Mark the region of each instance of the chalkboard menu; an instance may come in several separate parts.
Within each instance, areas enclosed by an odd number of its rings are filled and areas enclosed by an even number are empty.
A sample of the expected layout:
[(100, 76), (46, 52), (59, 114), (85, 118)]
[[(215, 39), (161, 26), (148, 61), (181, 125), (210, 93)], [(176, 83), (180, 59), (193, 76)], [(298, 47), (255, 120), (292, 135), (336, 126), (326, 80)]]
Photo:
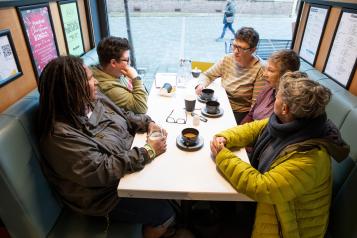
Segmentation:
[(327, 62), (325, 66), (324, 73), (332, 78), (340, 84), (348, 88), (350, 82), (354, 74), (356, 68), (357, 48), (357, 10), (343, 10), (339, 20), (337, 31), (335, 33), (333, 43), (331, 48), (329, 54)]
[(31, 51), (30, 53), (33, 65), (35, 69), (36, 75), (38, 77), (48, 62), (55, 58), (59, 56), (57, 45), (54, 34), (52, 22), (48, 4), (41, 4), (37, 5), (19, 7), (18, 10), (20, 16), (21, 22), (27, 43), (28, 47)]
[(308, 17), (303, 35), (302, 43), (300, 49), (299, 56), (309, 63), (313, 65), (315, 64), (316, 58), (324, 29), (329, 11), (329, 7), (325, 6), (316, 5), (312, 5), (310, 8)]
[(64, 30), (66, 43), (68, 54), (78, 56), (82, 55), (84, 53), (83, 40), (78, 9), (76, 0), (70, 0), (68, 1), (62, 1), (58, 3), (59, 5), (61, 17), (62, 25)]

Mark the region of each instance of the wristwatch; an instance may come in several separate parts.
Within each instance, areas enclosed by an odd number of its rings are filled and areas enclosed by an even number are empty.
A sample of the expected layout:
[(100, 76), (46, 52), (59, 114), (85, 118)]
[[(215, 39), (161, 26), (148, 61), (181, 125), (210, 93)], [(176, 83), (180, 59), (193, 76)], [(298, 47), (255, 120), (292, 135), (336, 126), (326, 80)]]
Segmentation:
[(141, 78), (142, 77), (138, 76), (133, 79), (135, 80), (141, 80)]
[(147, 152), (150, 158), (150, 159), (154, 159), (156, 156), (156, 154), (154, 150), (149, 144), (145, 144), (144, 147), (144, 148)]

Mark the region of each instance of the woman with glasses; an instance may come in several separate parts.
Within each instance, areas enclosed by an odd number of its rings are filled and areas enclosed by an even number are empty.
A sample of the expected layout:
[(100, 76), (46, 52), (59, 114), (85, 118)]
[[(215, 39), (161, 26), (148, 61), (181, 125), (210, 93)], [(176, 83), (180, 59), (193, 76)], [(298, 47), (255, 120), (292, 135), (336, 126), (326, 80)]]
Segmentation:
[[(39, 115), (40, 148), (44, 158), (44, 172), (66, 206), (82, 214), (92, 216), (105, 216), (108, 220), (116, 220), (131, 223), (139, 223), (144, 225), (143, 232), (143, 238), (159, 238), (166, 232), (168, 227), (174, 220), (174, 211), (169, 202), (165, 200), (125, 198), (119, 198), (117, 194), (117, 187), (120, 179), (126, 174), (141, 170), (144, 166), (166, 150), (166, 131), (158, 127), (149, 116), (142, 114), (135, 114), (129, 111), (125, 111), (115, 105), (106, 97), (96, 90), (97, 82), (90, 69), (84, 65), (81, 59), (73, 56), (63, 56), (50, 61), (41, 74), (38, 84), (40, 96)], [(151, 132), (159, 129), (161, 133), (161, 138), (153, 140), (148, 137), (147, 144), (142, 147), (131, 147), (135, 132)]]
[[(281, 78), (274, 105), (274, 112), (270, 118), (252, 122), (229, 129), (216, 135), (211, 143), (211, 150), (218, 168), (238, 192), (245, 194), (257, 202), (253, 232), (252, 237), (318, 237), (323, 238), (327, 228), (331, 201), (332, 186), (331, 169), (331, 157), (338, 161), (345, 159), (349, 153), (349, 146), (343, 141), (337, 128), (326, 116), (325, 108), (329, 101), (331, 96), (330, 90), (316, 82), (305, 77), (299, 77), (299, 73), (292, 73), (288, 72)], [(250, 164), (243, 161), (232, 152), (230, 148), (241, 148), (248, 145), (254, 145), (250, 160)]]
[(148, 94), (142, 81), (136, 70), (130, 66), (130, 59), (129, 54), (130, 46), (128, 40), (124, 38), (110, 36), (101, 40), (97, 47), (97, 52), (99, 60), (99, 65), (93, 66), (91, 69), (94, 75), (99, 82), (99, 87), (103, 93), (107, 96), (118, 106), (126, 110), (132, 111), (136, 113), (147, 113), (147, 104)]
[(205, 88), (217, 78), (221, 78), (221, 82), (227, 93), (237, 124), (243, 119), (255, 103), (257, 96), (264, 87), (265, 83), (262, 77), (263, 73), (261, 62), (254, 54), (259, 40), (259, 35), (252, 27), (243, 27), (237, 31), (232, 46), (233, 53), (225, 56), (204, 73), (200, 74), (200, 84), (196, 86), (196, 94), (200, 95), (203, 89)]

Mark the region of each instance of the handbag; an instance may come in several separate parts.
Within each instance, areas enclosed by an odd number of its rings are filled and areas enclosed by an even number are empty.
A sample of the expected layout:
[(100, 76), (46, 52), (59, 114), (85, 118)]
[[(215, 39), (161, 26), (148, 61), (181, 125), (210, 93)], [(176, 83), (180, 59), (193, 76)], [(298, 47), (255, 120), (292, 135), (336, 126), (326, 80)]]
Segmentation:
[(233, 23), (234, 19), (234, 16), (229, 16), (231, 17), (226, 17), (226, 22), (229, 23)]

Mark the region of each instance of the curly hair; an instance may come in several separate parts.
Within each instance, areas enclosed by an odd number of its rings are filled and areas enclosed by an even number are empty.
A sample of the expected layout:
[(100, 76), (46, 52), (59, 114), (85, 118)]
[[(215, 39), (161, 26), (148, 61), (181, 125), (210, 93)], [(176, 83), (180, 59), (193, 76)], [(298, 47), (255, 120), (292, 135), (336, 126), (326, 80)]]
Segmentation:
[(279, 74), (282, 75), (288, 71), (295, 71), (299, 70), (300, 66), (300, 60), (297, 54), (292, 50), (288, 49), (284, 49), (275, 52), (270, 56), (268, 60), (279, 66), (280, 70)]
[(283, 75), (280, 80), (279, 88), (279, 92), (282, 97), (282, 101), (288, 106), (291, 113), (294, 118), (314, 118), (324, 113), (326, 106), (330, 100), (331, 96), (331, 91), (327, 88), (317, 82), (310, 79), (300, 72), (296, 71), (297, 72), (288, 72)]
[(39, 107), (39, 132), (41, 136), (52, 132), (56, 121), (64, 121), (72, 125), (77, 128), (79, 128), (80, 124), (78, 116), (84, 116), (88, 107), (92, 108), (87, 75), (81, 58), (73, 56), (60, 56), (47, 64), (40, 76), (38, 83), (38, 89), (40, 94)]
[(116, 37), (112, 36), (108, 36), (110, 37), (103, 38), (99, 43), (97, 47), (97, 52), (99, 60), (99, 63), (103, 66), (105, 66), (111, 62), (109, 61), (113, 59), (118, 60), (122, 56), (125, 51), (130, 50), (130, 46), (128, 40), (125, 38)]
[(255, 28), (249, 27), (241, 27), (235, 34), (235, 40), (240, 40), (245, 42), (248, 43), (250, 48), (255, 48), (257, 45), (259, 41), (259, 36), (258, 32), (253, 29)]

